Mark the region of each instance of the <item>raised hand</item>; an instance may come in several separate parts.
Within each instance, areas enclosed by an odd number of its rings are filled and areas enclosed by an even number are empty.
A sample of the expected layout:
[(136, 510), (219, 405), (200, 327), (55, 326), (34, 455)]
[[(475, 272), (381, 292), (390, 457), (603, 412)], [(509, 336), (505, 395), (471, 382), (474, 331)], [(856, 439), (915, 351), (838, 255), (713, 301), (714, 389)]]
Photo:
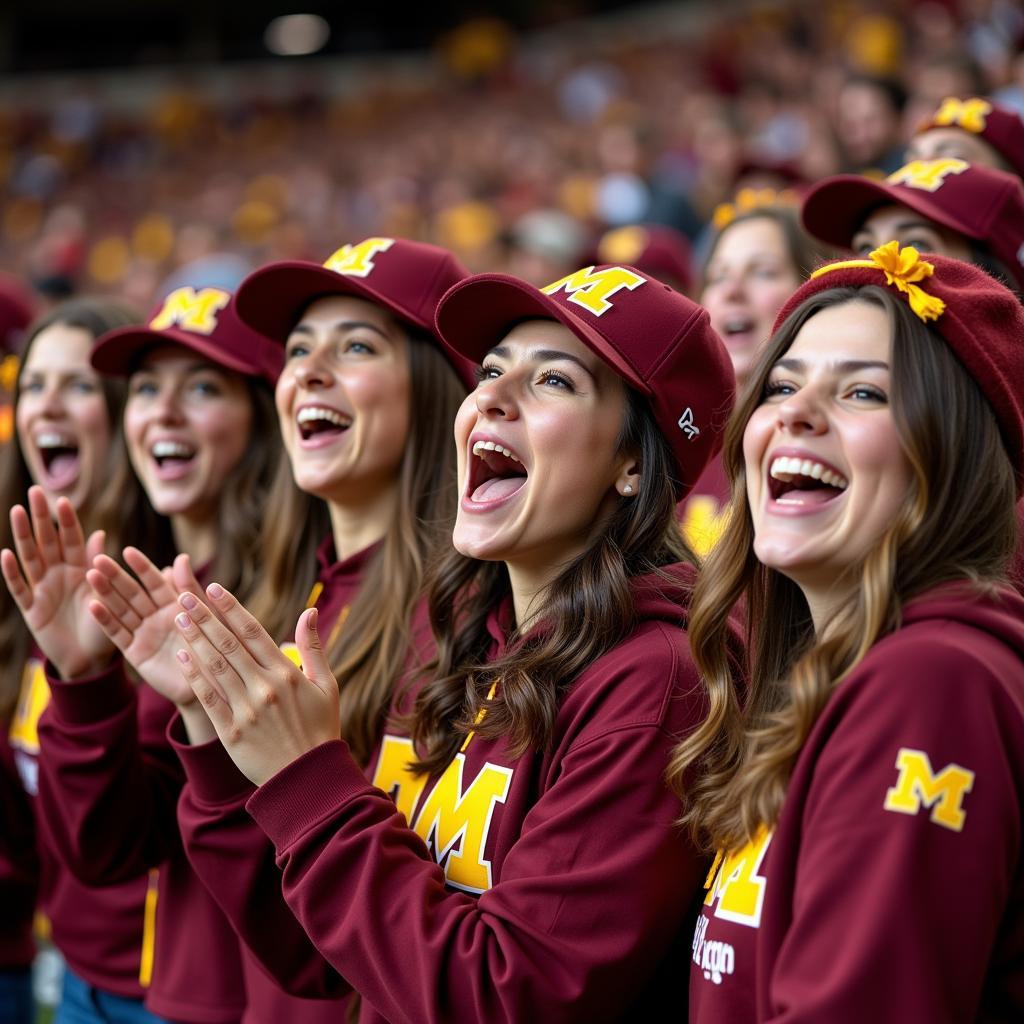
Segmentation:
[(305, 752), (340, 735), (339, 698), (336, 679), (330, 669), (316, 629), (317, 609), (303, 611), (296, 626), (296, 642), (304, 668), (300, 669), (282, 652), (260, 624), (232, 595), (215, 583), (205, 590), (209, 606), (195, 596), (183, 593), (177, 600), (182, 610), (175, 621), (182, 642), (178, 658), (182, 675), (195, 692), (229, 755), (252, 782), (260, 785)]
[(28, 492), (28, 511), (18, 504), (11, 509), (10, 518), (15, 550), (5, 549), (0, 553), (0, 571), (37, 644), (63, 678), (74, 679), (93, 673), (106, 665), (114, 654), (114, 648), (88, 612), (87, 607), (92, 595), (85, 576), (92, 559), (103, 550), (104, 532), (96, 531), (86, 541), (80, 522), (69, 500), (61, 496), (55, 506), (57, 524), (55, 528), (43, 488), (34, 485)]
[(111, 643), (117, 647), (142, 679), (163, 696), (183, 708), (196, 700), (191, 688), (182, 678), (175, 652), (182, 646), (173, 620), (180, 610), (177, 601), (182, 590), (189, 590), (197, 595), (203, 593), (192, 572), (187, 555), (179, 555), (173, 568), (161, 571), (138, 549), (130, 547), (124, 550), (124, 560), (139, 578), (134, 578), (114, 560), (105, 555), (96, 556), (86, 576), (91, 591), (88, 609)]

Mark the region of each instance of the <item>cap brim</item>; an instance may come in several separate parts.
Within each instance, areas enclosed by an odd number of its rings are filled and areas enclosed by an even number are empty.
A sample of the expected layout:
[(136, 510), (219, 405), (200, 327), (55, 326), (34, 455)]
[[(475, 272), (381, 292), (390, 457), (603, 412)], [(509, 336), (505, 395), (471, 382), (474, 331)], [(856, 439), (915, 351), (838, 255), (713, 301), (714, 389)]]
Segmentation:
[(438, 305), (437, 329), (443, 343), (453, 352), (478, 364), (501, 340), (516, 323), (531, 319), (552, 319), (562, 324), (583, 342), (633, 387), (645, 394), (650, 394), (650, 388), (596, 330), (565, 307), (527, 283), (506, 275), (494, 274), (476, 276), (453, 286)]
[(284, 344), (305, 309), (314, 299), (331, 295), (351, 295), (366, 299), (389, 310), (398, 320), (433, 333), (434, 324), (412, 317), (386, 296), (381, 294), (360, 278), (338, 274), (318, 264), (301, 261), (275, 263), (254, 271), (240, 285), (235, 296), (235, 309), (242, 322), (271, 340)]
[(959, 220), (930, 200), (928, 191), (902, 190), (855, 175), (843, 175), (828, 179), (811, 189), (804, 201), (801, 211), (801, 217), (805, 228), (814, 237), (836, 248), (850, 249), (855, 235), (873, 209), (885, 204), (896, 204), (910, 209), (932, 221), (959, 233), (973, 237), (972, 233)]
[(177, 344), (196, 352), (215, 364), (248, 376), (264, 376), (250, 364), (235, 358), (216, 344), (196, 335), (171, 327), (158, 331), (142, 327), (124, 327), (105, 333), (95, 343), (90, 354), (90, 361), (93, 367), (101, 373), (110, 376), (126, 376), (133, 372), (145, 351), (158, 345)]

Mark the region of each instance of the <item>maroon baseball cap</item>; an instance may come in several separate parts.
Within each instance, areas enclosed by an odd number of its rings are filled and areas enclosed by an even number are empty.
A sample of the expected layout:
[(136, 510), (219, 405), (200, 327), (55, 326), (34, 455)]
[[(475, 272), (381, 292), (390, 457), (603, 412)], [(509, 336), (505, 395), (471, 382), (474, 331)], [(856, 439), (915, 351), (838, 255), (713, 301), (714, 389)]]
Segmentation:
[(95, 343), (91, 353), (91, 364), (103, 374), (125, 377), (133, 371), (145, 350), (161, 344), (177, 344), (193, 350), (214, 363), (247, 376), (261, 377), (273, 386), (283, 366), (284, 356), (282, 349), (242, 323), (234, 311), (231, 293), (218, 288), (209, 287), (197, 289), (185, 286), (173, 290), (152, 312), (146, 324), (115, 329), (104, 334)]
[(917, 135), (939, 128), (955, 128), (976, 135), (990, 145), (1014, 170), (1018, 176), (1024, 178), (1024, 120), (1014, 111), (978, 97), (961, 100), (955, 97), (948, 97), (942, 101), (936, 112), (917, 129)]
[(599, 239), (596, 250), (596, 261), (603, 264), (628, 264), (659, 278), (666, 278), (678, 282), (682, 289), (688, 290), (692, 285), (691, 247), (686, 236), (672, 228), (661, 225), (628, 225), (608, 231)]
[(656, 419), (675, 456), (680, 478), (679, 496), (686, 493), (721, 446), (723, 430), (734, 403), (735, 379), (730, 357), (702, 307), (661, 282), (628, 265), (587, 266), (541, 289), (505, 274), (479, 274), (451, 287), (437, 309), (437, 330), (446, 345), (478, 365), (518, 321), (552, 318), (565, 326), (633, 388), (649, 398)]
[[(352, 295), (384, 307), (402, 321), (435, 336), (435, 315), (438, 302), (450, 287), (469, 276), (469, 272), (449, 251), (433, 245), (397, 238), (374, 237), (338, 248), (322, 265), (305, 261), (274, 262), (253, 272), (241, 283), (236, 296), (236, 308), (241, 319), (252, 328), (282, 346), (307, 306), (317, 298), (333, 295)], [(444, 350), (462, 379), (471, 387), (475, 385), (475, 375), (466, 361)]]
[(954, 158), (943, 158), (929, 161), (912, 161), (880, 182), (854, 175), (840, 175), (823, 180), (808, 193), (801, 211), (802, 220), (809, 233), (828, 244), (840, 248), (850, 248), (855, 235), (873, 209), (887, 203), (899, 204), (938, 224), (984, 244), (1024, 288), (1024, 185), (1016, 176)]
[(776, 318), (773, 334), (803, 303), (820, 292), (839, 287), (890, 286), (949, 346), (971, 377), (975, 380), (992, 407), (1016, 473), (1018, 497), (1024, 490), (1024, 310), (1016, 296), (982, 269), (957, 259), (930, 254), (923, 260), (912, 246), (900, 249), (894, 241), (876, 250), (867, 258), (823, 265), (791, 296)]

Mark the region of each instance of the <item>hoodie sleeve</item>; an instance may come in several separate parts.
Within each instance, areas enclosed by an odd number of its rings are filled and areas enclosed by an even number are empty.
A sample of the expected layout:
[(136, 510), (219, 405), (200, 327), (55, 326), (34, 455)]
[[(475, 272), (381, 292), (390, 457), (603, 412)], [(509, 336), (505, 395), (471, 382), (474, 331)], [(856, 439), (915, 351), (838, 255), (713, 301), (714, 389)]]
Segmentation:
[[(394, 1023), (484, 1021), (494, 1024), (535, 1019), (541, 1007), (544, 1022), (622, 1020), (677, 935), (702, 878), (704, 866), (673, 828), (679, 805), (661, 779), (674, 739), (663, 725), (631, 721), (628, 707), (605, 705), (606, 727), (586, 729), (557, 760), (552, 779), (516, 826), (497, 881), (479, 897), (447, 886), (444, 872), (388, 796), (368, 783), (342, 741), (326, 743), (293, 762), (256, 791), (247, 807), (276, 846), (288, 903), (319, 950), (382, 1017)], [(675, 678), (678, 668), (655, 657), (622, 671), (623, 695)], [(684, 706), (683, 690), (670, 688), (672, 709)]]
[(186, 851), (193, 868), (265, 973), (289, 994), (309, 998), (340, 998), (352, 990), (316, 949), (283, 898), (281, 874), (272, 844), (244, 808), (255, 788), (230, 759), (219, 740), (195, 746), (189, 746), (181, 718), (176, 715), (168, 729), (169, 738), (185, 770), (186, 780), (178, 806), (179, 822)]
[(11, 749), (8, 743), (6, 723), (0, 721), (0, 909), (0, 972), (28, 967), (34, 956), (32, 929), (39, 875), (33, 811), (16, 770)]
[(134, 685), (126, 675), (123, 660), (117, 659), (103, 672), (85, 679), (70, 681), (59, 679), (48, 664), (45, 669), (52, 698), (39, 723), (40, 758), (39, 805), (59, 856), (73, 874), (86, 884), (101, 885), (134, 879), (167, 859), (171, 851), (180, 847), (176, 818), (176, 803), (183, 776), (163, 733), (175, 707), (145, 684)]
[(911, 630), (904, 638), (880, 644), (838, 690), (815, 727), (798, 761), (769, 854), (766, 903), (758, 946), (758, 1019), (776, 1024), (859, 1024), (873, 1020), (927, 1021), (938, 1024), (977, 1019), (1007, 907), (1021, 898), (1018, 870), (1021, 847), (1024, 674), (1019, 658), (1006, 644), (980, 658), (975, 648), (980, 632), (940, 622), (929, 630)]

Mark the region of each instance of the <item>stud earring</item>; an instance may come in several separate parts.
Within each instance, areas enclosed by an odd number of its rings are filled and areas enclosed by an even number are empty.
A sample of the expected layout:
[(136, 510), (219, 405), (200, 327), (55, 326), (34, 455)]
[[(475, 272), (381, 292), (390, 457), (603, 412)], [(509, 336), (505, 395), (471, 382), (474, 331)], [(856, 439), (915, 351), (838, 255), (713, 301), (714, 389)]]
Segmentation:
[(628, 484), (624, 485), (623, 494), (631, 494), (633, 490), (632, 485)]

